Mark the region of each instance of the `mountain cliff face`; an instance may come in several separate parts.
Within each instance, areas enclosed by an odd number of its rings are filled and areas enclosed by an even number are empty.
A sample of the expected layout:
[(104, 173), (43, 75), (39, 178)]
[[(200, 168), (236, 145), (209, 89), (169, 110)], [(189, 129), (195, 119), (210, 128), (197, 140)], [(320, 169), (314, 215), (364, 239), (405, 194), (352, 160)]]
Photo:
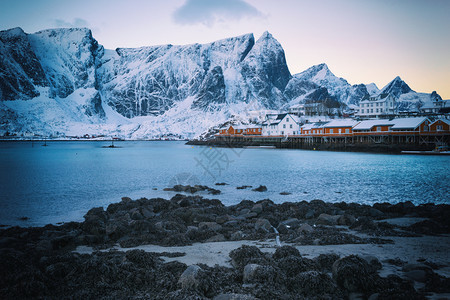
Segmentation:
[[(322, 87), (322, 91), (320, 94), (324, 97), (330, 98), (346, 104), (358, 104), (360, 99), (368, 94), (366, 86), (361, 84), (359, 85), (350, 85), (345, 79), (337, 77), (331, 72), (326, 64), (319, 64), (293, 76), (286, 89), (285, 94), (288, 97), (296, 103), (299, 103), (310, 100), (321, 100), (317, 98), (318, 89)], [(323, 88), (326, 89), (327, 94), (325, 94)]]
[[(0, 135), (10, 132), (21, 134), (60, 135), (105, 134), (139, 139), (172, 136), (191, 138), (232, 118), (249, 119), (249, 112), (264, 109), (282, 109), (294, 104), (309, 101), (335, 100), (348, 105), (358, 103), (362, 97), (380, 92), (375, 85), (351, 85), (344, 79), (335, 76), (325, 64), (314, 66), (292, 77), (287, 66), (283, 48), (271, 34), (266, 31), (256, 42), (253, 33), (205, 44), (196, 44), (180, 46), (167, 45), (133, 48), (104, 49), (93, 37), (91, 31), (85, 28), (53, 29), (27, 34), (20, 27), (0, 32)], [(399, 77), (382, 89), (399, 96), (407, 109), (416, 108), (432, 98), (437, 99), (439, 95), (420, 94), (413, 91)]]

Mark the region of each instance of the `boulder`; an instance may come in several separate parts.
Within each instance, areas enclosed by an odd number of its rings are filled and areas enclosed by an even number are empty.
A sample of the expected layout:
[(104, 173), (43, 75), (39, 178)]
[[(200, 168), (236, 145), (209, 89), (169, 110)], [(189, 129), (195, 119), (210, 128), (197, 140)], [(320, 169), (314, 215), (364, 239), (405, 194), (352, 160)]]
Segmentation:
[(377, 275), (373, 271), (373, 269), (365, 260), (358, 256), (351, 255), (346, 257), (345, 257), (338, 260), (333, 264), (332, 269), (333, 278), (340, 287), (347, 290), (349, 292), (367, 292), (372, 290)]
[(341, 218), (341, 215), (331, 215), (323, 213), (321, 214), (320, 214), (316, 221), (316, 224), (327, 225), (337, 225), (338, 223), (339, 218)]
[(199, 229), (202, 230), (208, 230), (217, 231), (223, 228), (222, 227), (220, 224), (219, 224), (215, 222), (200, 222), (198, 226)]
[(252, 191), (261, 192), (265, 192), (267, 191), (267, 187), (263, 185), (260, 185), (260, 186), (254, 189), (252, 189)]
[(262, 204), (258, 203), (259, 204), (255, 204), (252, 208), (251, 211), (256, 213), (259, 214), (263, 211), (263, 207)]
[(266, 219), (259, 218), (261, 219), (257, 219), (255, 223), (255, 229), (256, 231), (265, 233), (272, 232), (272, 226), (270, 222)]
[(206, 290), (208, 287), (208, 282), (207, 277), (205, 273), (202, 268), (196, 265), (192, 265), (186, 268), (186, 269), (181, 275), (178, 281), (178, 283), (181, 287), (183, 289), (202, 290)]
[(313, 227), (306, 223), (303, 223), (305, 224), (300, 225), (298, 229), (296, 230), (300, 233), (310, 233), (314, 231)]
[(267, 263), (267, 258), (260, 249), (255, 246), (244, 245), (230, 252), (229, 256), (234, 267), (242, 271), (246, 265), (251, 263), (258, 264), (263, 264)]

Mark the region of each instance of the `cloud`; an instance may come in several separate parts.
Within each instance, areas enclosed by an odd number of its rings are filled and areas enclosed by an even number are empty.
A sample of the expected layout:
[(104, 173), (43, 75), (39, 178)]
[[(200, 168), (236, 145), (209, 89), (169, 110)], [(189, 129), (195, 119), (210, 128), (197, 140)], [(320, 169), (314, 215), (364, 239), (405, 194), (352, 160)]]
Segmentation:
[(57, 19), (53, 20), (53, 25), (57, 27), (89, 27), (89, 23), (85, 20), (80, 18), (76, 18), (71, 22), (69, 22), (61, 19)]
[(175, 10), (172, 16), (175, 22), (184, 25), (188, 24), (191, 25), (200, 23), (210, 27), (214, 25), (217, 21), (232, 20), (239, 20), (248, 17), (263, 17), (263, 14), (258, 9), (242, 0), (186, 0), (185, 4)]

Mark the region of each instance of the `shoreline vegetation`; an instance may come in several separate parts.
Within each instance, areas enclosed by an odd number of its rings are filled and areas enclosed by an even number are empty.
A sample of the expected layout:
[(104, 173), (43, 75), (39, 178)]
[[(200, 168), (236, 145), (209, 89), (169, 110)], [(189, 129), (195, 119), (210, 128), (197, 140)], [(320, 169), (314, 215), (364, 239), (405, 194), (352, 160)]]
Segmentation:
[(90, 209), (84, 217), (84, 221), (38, 227), (12, 227), (0, 229), (0, 294), (7, 299), (38, 298), (59, 299), (63, 298), (214, 299), (404, 299), (446, 298), (450, 296), (450, 204), (424, 204), (417, 206), (409, 202), (395, 204), (383, 203), (368, 205), (352, 203), (329, 203), (317, 200), (276, 204), (269, 199), (257, 201), (244, 200), (233, 206), (224, 206), (218, 199), (211, 199), (221, 190), (203, 186), (187, 186), (177, 185), (166, 190), (180, 193), (168, 200), (160, 198), (133, 200), (124, 196), (120, 202)]

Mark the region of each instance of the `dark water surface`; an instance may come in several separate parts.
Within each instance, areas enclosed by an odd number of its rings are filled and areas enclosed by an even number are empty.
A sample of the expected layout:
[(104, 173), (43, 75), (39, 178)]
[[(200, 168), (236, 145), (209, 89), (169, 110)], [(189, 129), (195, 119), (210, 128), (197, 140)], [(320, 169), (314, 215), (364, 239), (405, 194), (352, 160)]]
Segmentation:
[[(123, 195), (134, 199), (141, 197), (160, 197), (169, 198), (176, 193), (161, 190), (175, 184), (203, 184), (222, 190), (222, 195), (207, 197), (216, 198), (228, 205), (237, 203), (244, 199), (255, 201), (268, 198), (275, 202), (311, 200), (316, 199), (333, 202), (355, 202), (362, 203), (411, 201), (417, 205), (423, 203), (450, 203), (450, 156), (422, 156), (269, 149), (233, 149), (184, 146), (184, 142), (142, 141), (138, 142), (116, 142), (120, 149), (101, 148), (110, 142), (47, 142), (48, 147), (43, 147), (40, 142), (0, 142), (0, 224), (30, 226), (74, 220), (81, 221), (84, 214), (92, 207), (103, 206), (119, 201)], [(236, 190), (241, 185), (257, 186), (266, 185), (269, 191), (261, 193), (248, 190)], [(225, 182), (230, 185), (213, 186), (217, 182)], [(291, 195), (279, 195), (288, 191)], [(30, 218), (24, 221), (21, 217)]]

